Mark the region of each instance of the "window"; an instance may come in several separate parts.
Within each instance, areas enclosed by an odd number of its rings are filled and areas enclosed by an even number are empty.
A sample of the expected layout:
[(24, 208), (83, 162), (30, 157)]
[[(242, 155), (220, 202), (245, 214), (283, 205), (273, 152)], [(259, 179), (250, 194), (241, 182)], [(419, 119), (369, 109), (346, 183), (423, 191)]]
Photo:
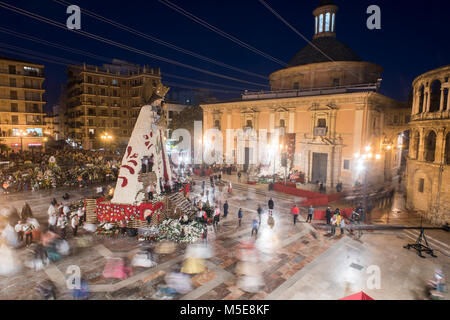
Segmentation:
[(299, 88), (299, 82), (295, 82), (293, 85), (293, 89), (298, 90)]
[(326, 123), (326, 119), (318, 119), (318, 123), (317, 127), (321, 128), (325, 128), (327, 127)]
[(112, 85), (118, 85), (118, 80), (117, 79), (113, 79), (112, 81)]
[(89, 76), (87, 78), (87, 82), (89, 83), (93, 83), (92, 78), (93, 77)]
[(424, 179), (422, 178), (420, 179), (419, 180), (419, 184), (418, 191), (421, 193), (425, 192), (424, 191)]
[(10, 99), (13, 100), (17, 100), (17, 91), (11, 91), (10, 94)]
[(88, 94), (93, 94), (93, 89), (90, 87), (88, 87)]
[(316, 15), (315, 20), (315, 34), (319, 33), (318, 32), (318, 18)]
[(285, 127), (285, 120), (284, 119), (280, 119), (280, 127), (283, 128)]
[(322, 13), (319, 17), (319, 33), (322, 33), (323, 31), (323, 15)]
[(101, 91), (101, 95), (105, 96), (106, 95), (106, 91), (105, 88), (102, 88)]
[[(88, 124), (89, 126), (93, 126), (94, 125), (93, 120), (94, 119), (88, 119)], [(90, 129), (89, 131), (93, 130), (94, 129)]]
[(11, 112), (18, 112), (18, 104), (16, 103), (11, 103)]
[(344, 160), (344, 170), (350, 170), (350, 160)]
[(335, 26), (335, 13), (333, 13), (332, 16), (332, 20), (331, 31), (334, 32)]
[(17, 86), (16, 79), (14, 78), (10, 78), (10, 87), (16, 87)]
[(18, 117), (19, 116), (11, 116), (11, 120), (12, 124), (19, 124)]
[(399, 120), (399, 119), (398, 115), (396, 115), (394, 116), (394, 120), (393, 120), (395, 125), (398, 124)]
[(333, 81), (333, 86), (335, 87), (339, 87), (340, 85), (340, 79), (338, 78), (334, 78)]
[(12, 74), (16, 74), (16, 66), (13, 65), (9, 65), (9, 73)]
[(247, 120), (246, 127), (250, 128), (254, 127), (252, 125), (252, 120)]
[(330, 12), (326, 13), (325, 18), (325, 32), (329, 32), (330, 30), (330, 13), (328, 13)]

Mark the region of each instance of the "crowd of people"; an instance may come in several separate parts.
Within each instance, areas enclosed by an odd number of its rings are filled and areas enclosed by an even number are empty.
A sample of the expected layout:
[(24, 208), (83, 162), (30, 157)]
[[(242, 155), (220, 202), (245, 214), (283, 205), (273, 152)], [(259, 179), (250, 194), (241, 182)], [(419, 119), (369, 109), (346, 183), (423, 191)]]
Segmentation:
[(25, 152), (18, 154), (14, 153), (10, 155), (8, 163), (3, 164), (0, 168), (0, 180), (1, 184), (0, 193), (9, 193), (25, 191), (35, 191), (43, 189), (48, 189), (66, 186), (78, 186), (82, 187), (93, 184), (100, 183), (108, 183), (117, 179), (119, 165), (120, 159), (120, 155), (107, 153), (102, 153), (66, 148), (65, 149), (36, 154)]

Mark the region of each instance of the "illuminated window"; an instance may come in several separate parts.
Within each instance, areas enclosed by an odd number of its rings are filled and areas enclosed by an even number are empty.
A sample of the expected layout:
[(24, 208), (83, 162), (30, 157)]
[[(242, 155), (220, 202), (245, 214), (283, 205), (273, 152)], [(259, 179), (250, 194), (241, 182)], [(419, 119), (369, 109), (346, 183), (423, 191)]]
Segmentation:
[(323, 15), (322, 13), (319, 17), (319, 33), (322, 33), (323, 31)]
[(335, 13), (333, 13), (332, 16), (332, 20), (331, 31), (334, 32), (335, 30), (334, 31), (335, 27)]
[(330, 13), (326, 13), (325, 18), (325, 32), (329, 32), (330, 30)]
[(318, 19), (316, 15), (315, 20), (315, 34), (317, 34), (318, 30)]
[(350, 170), (350, 160), (344, 160), (344, 170)]

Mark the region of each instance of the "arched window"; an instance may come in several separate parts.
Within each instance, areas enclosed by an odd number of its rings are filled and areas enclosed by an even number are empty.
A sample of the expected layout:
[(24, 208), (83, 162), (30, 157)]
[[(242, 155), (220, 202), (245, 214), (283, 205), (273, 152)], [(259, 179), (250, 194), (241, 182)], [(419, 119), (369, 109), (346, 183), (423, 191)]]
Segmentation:
[(445, 141), (445, 155), (444, 153), (445, 158), (444, 160), (445, 164), (450, 165), (450, 133), (447, 133)]
[(419, 108), (418, 113), (420, 113), (424, 112), (424, 91), (425, 89), (423, 85), (422, 85), (420, 89), (419, 90)]
[(420, 140), (420, 136), (419, 132), (416, 132), (412, 141), (412, 145), (413, 159), (418, 159), (419, 151)]
[(253, 127), (252, 122), (252, 120), (247, 120), (246, 127), (251, 128)]
[(335, 32), (335, 13), (333, 13), (332, 16), (332, 20), (331, 31), (334, 32)]
[(425, 160), (428, 162), (433, 162), (435, 161), (436, 141), (436, 135), (434, 131), (430, 131), (426, 137), (425, 146)]
[(450, 89), (446, 88), (444, 90), (444, 100), (443, 102), (444, 110), (447, 108), (449, 96), (449, 90)]
[(434, 112), (439, 111), (440, 107), (441, 89), (441, 82), (438, 80), (434, 80), (436, 81), (433, 81), (430, 88), (431, 88), (430, 99), (430, 106), (429, 108), (430, 112)]
[(326, 12), (325, 19), (325, 32), (330, 32), (330, 25), (331, 21), (330, 20), (331, 16), (329, 12), (327, 14)]
[(322, 13), (319, 17), (319, 33), (322, 33), (323, 31), (323, 15)]

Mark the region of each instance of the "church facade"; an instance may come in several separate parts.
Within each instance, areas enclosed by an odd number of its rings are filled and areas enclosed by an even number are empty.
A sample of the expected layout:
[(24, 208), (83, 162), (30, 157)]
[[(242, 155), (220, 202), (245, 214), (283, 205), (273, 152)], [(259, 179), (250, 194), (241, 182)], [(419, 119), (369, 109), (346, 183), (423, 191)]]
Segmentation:
[[(322, 182), (329, 187), (333, 187), (340, 182), (349, 188), (357, 181), (361, 182), (365, 173), (370, 183), (380, 183), (390, 180), (396, 173), (401, 164), (401, 151), (397, 147), (397, 131), (409, 121), (410, 111), (407, 105), (379, 93), (383, 68), (377, 65), (363, 60), (348, 46), (336, 39), (335, 24), (338, 7), (330, 1), (322, 1), (313, 13), (315, 34), (312, 41), (292, 58), (287, 68), (275, 72), (270, 75), (271, 92), (245, 92), (239, 101), (201, 105), (204, 111), (204, 132), (212, 128), (217, 128), (222, 132), (224, 139), (224, 154), (237, 158), (237, 153), (239, 135), (227, 136), (227, 129), (244, 132), (245, 156), (244, 165), (239, 166), (244, 170), (249, 167), (249, 155), (253, 153), (251, 139), (245, 137), (245, 132), (267, 130), (267, 143), (273, 150), (257, 150), (256, 153), (287, 154), (292, 168), (304, 172), (307, 182)], [(368, 151), (372, 157), (366, 159), (366, 170), (357, 170), (355, 158)], [(280, 142), (272, 143), (273, 139), (278, 136), (277, 131), (281, 135)], [(227, 145), (233, 147), (231, 153), (225, 149)], [(395, 112), (397, 123), (391, 121)]]

